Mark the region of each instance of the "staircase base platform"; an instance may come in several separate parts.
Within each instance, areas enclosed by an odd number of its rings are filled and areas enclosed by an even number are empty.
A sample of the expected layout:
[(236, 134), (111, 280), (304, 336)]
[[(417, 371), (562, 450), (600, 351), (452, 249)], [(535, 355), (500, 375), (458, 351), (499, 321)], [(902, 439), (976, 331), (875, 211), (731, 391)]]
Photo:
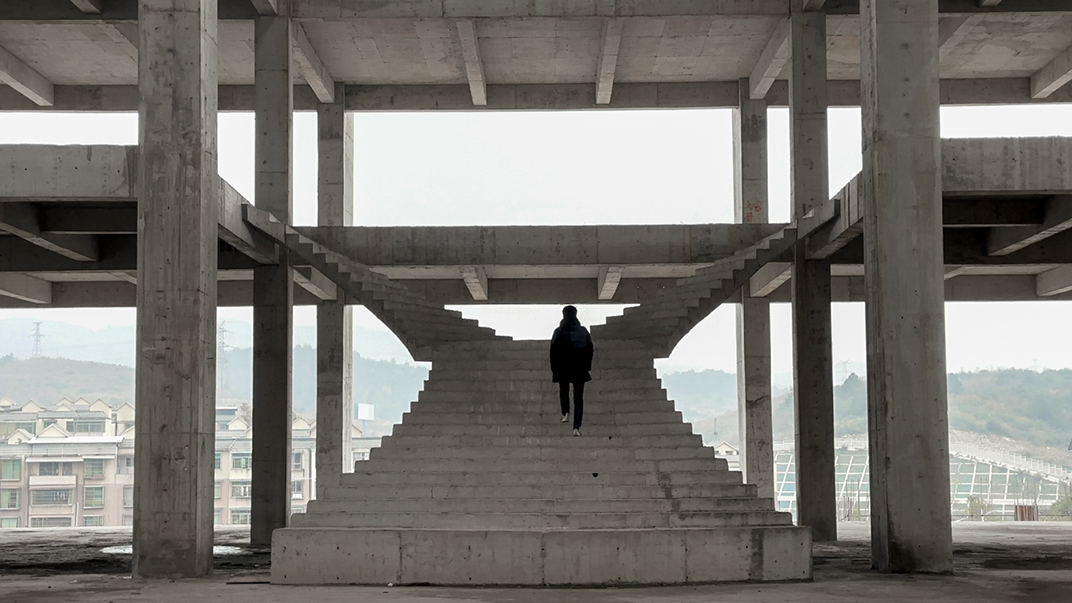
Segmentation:
[(271, 578), (273, 584), (481, 585), (518, 586), (557, 585), (588, 586), (677, 584), (750, 581), (783, 581), (810, 580), (812, 573), (811, 533), (807, 528), (788, 526), (767, 527), (619, 529), (603, 530), (449, 530), (333, 528), (284, 528), (273, 532)]

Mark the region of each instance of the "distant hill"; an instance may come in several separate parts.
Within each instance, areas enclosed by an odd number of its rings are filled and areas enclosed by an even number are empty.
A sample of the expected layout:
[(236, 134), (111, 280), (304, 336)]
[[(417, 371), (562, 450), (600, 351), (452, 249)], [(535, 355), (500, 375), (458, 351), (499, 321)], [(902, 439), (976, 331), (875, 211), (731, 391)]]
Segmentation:
[(73, 401), (80, 397), (92, 402), (99, 398), (113, 405), (134, 401), (134, 369), (127, 366), (53, 358), (41, 358), (18, 360), (11, 355), (0, 358), (0, 399), (6, 398), (20, 405), (31, 399), (49, 406), (65, 397)]
[[(0, 399), (6, 398), (20, 405), (31, 399), (50, 405), (65, 397), (72, 400), (83, 397), (92, 402), (98, 398), (110, 403), (134, 402), (134, 369), (128, 366), (54, 358), (18, 359), (11, 355), (0, 357)], [(416, 398), (427, 375), (427, 369), (418, 366), (354, 357), (354, 403), (374, 404), (377, 418), (397, 422)], [(252, 351), (248, 348), (227, 350), (223, 355), (222, 383), (218, 382), (218, 399), (226, 399), (228, 403), (248, 403), (252, 396)], [(315, 416), (315, 348), (305, 345), (295, 348), (293, 381), (294, 385), (293, 404), (294, 411), (308, 417)]]

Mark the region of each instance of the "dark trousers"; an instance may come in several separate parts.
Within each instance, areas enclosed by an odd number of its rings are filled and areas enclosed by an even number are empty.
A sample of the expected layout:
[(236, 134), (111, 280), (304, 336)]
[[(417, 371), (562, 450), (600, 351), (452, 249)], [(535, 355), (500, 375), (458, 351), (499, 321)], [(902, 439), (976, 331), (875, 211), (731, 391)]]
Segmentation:
[[(581, 427), (583, 414), (583, 400), (584, 382), (573, 382), (574, 394), (574, 399), (573, 428), (578, 429)], [(569, 387), (569, 382), (563, 381), (560, 384), (560, 403), (563, 416), (569, 414), (570, 410)]]

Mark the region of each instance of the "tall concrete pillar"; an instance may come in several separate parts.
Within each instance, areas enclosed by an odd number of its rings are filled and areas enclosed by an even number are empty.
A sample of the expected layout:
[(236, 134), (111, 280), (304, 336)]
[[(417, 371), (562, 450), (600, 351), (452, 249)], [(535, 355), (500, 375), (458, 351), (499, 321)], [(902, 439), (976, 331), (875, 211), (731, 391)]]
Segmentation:
[[(774, 473), (771, 395), (770, 303), (764, 298), (751, 298), (747, 286), (741, 290), (742, 299), (736, 310), (737, 342), (737, 388), (741, 467), (746, 482), (757, 485), (759, 497), (774, 498)], [(767, 137), (767, 105), (765, 100), (752, 100), (749, 95), (748, 78), (739, 81), (739, 105), (733, 115), (735, 197), (735, 220), (741, 223), (766, 223), (768, 219)]]
[[(351, 427), (353, 418), (352, 399), (353, 352), (352, 329), (352, 308), (347, 305), (347, 299), (321, 302), (317, 309), (317, 379), (316, 480), (319, 499), (323, 488), (338, 485), (342, 474), (353, 471)], [(353, 116), (345, 112), (345, 85), (336, 84), (334, 104), (318, 104), (318, 223), (322, 226), (353, 226)]]
[(133, 544), (133, 574), (138, 577), (203, 576), (212, 570), (217, 274), (217, 9), (215, 0), (139, 0), (139, 146), (137, 330), (135, 474)]
[(939, 108), (938, 0), (861, 1), (863, 145), (863, 176), (866, 308), (871, 495), (872, 558), (876, 569), (897, 572), (951, 572), (952, 558), (945, 346)]
[[(803, 244), (796, 246), (792, 284), (797, 497), (798, 523), (811, 528), (815, 541), (837, 540), (834, 454), (830, 262), (805, 260)], [(800, 218), (813, 208), (828, 201), (828, 165), (826, 15), (821, 11), (803, 11), (803, 0), (792, 0), (791, 20), (790, 114), (792, 202), (794, 218)]]
[[(254, 269), (253, 344), (253, 433), (251, 501), (251, 544), (270, 545), (272, 530), (287, 526), (291, 494), (292, 341), (293, 321), (293, 277), (288, 254), (284, 249), (279, 264), (261, 266)], [(290, 223), (292, 211), (292, 117), (293, 95), (291, 68), (291, 21), (287, 16), (258, 16), (255, 20), (255, 112), (256, 130), (255, 153), (256, 176), (255, 205), (272, 213), (279, 220)], [(286, 2), (281, 0), (278, 13), (287, 15)]]

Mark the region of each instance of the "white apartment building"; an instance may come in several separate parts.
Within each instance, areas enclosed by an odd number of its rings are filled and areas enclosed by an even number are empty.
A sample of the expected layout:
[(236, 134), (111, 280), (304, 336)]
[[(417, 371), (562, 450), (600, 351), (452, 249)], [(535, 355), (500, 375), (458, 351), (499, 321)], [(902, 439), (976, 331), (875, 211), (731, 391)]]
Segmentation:
[[(20, 406), (0, 400), (0, 529), (17, 528), (116, 526), (133, 525), (134, 407), (127, 403), (114, 407), (105, 402), (62, 399), (50, 409), (32, 400)], [(250, 516), (250, 471), (252, 436), (248, 418), (240, 416), (238, 407), (217, 408), (215, 492), (215, 524), (248, 525)], [(303, 512), (309, 500), (315, 497), (315, 424), (296, 416), (292, 426), (292, 512)], [(365, 438), (355, 423), (352, 427), (354, 461), (367, 460), (371, 448), (379, 445), (379, 438)]]

